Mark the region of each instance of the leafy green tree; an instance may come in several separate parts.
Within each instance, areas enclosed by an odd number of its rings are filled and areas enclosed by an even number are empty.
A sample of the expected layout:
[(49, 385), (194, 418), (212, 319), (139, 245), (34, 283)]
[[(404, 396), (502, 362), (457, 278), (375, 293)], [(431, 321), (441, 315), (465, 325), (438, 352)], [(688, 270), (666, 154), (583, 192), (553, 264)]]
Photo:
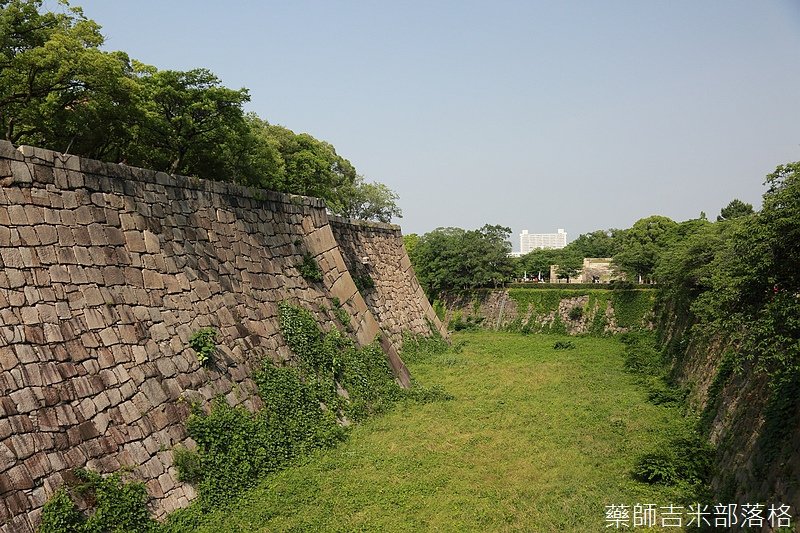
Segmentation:
[(128, 127), (136, 120), (136, 85), (130, 76), (130, 65), (126, 55), (118, 52), (108, 53), (98, 49), (104, 40), (97, 23), (85, 17), (81, 9), (62, 1), (63, 12), (40, 12), (42, 0), (0, 0), (0, 124), (5, 139), (15, 144), (24, 143), (95, 157), (111, 157), (127, 137)]
[(738, 199), (734, 199), (725, 207), (721, 209), (720, 213), (717, 217), (717, 221), (731, 220), (732, 219), (751, 215), (754, 213), (753, 206)]
[(247, 89), (229, 89), (208, 69), (162, 70), (129, 59), (124, 52), (105, 52), (99, 49), (104, 41), (99, 25), (65, 0), (59, 0), (60, 12), (43, 11), (43, 0), (0, 0), (0, 128), (5, 139), (17, 144), (23, 143), (94, 158), (115, 161), (157, 170), (323, 198), (333, 213), (386, 222), (401, 215), (396, 194), (381, 183), (366, 183), (349, 161), (338, 154), (333, 146), (306, 133), (298, 134), (242, 111), (242, 105), (250, 99)]
[(522, 256), (517, 260), (516, 267), (516, 273), (517, 277), (522, 277), (527, 274), (528, 277), (537, 277), (541, 274), (542, 279), (550, 279), (550, 266), (558, 263), (559, 250), (547, 249), (536, 249)]
[[(282, 126), (269, 124), (267, 121), (250, 116), (249, 123), (251, 130), (267, 150), (264, 157), (272, 167), (270, 172), (256, 176), (250, 180), (251, 184), (278, 191), (317, 197), (325, 199), (329, 209), (336, 214), (346, 215), (353, 206), (364, 206), (366, 201), (364, 191), (358, 191), (359, 178), (353, 165), (346, 159), (338, 155), (334, 147), (328, 143), (321, 141), (306, 133), (298, 134)], [(361, 201), (351, 199), (359, 193), (362, 197)], [(382, 216), (386, 213), (378, 208), (374, 211)], [(391, 203), (396, 199), (396, 195), (387, 199)]]
[(415, 269), (418, 278), (430, 297), (435, 297), (444, 292), (453, 290), (500, 285), (513, 275), (513, 264), (509, 255), (511, 246), (507, 239), (510, 234), (510, 229), (502, 226), (486, 225), (480, 229), (468, 231), (458, 228), (439, 228), (420, 237), (414, 249)]
[(416, 275), (429, 297), (435, 297), (447, 289), (452, 289), (459, 281), (454, 279), (454, 274), (460, 270), (460, 259), (457, 243), (463, 238), (464, 230), (460, 228), (438, 228), (421, 236), (415, 248), (416, 263), (415, 268)]
[(508, 239), (511, 233), (510, 228), (498, 225), (491, 225), (487, 224), (475, 232), (468, 232), (472, 240), (476, 242), (476, 247), (480, 254), (476, 259), (475, 264), (474, 283), (481, 285), (482, 279), (484, 284), (491, 284), (496, 287), (510, 278), (513, 274), (513, 264), (509, 255), (512, 247)]
[(720, 221), (713, 224), (693, 222), (695, 231), (673, 241), (661, 253), (656, 275), (666, 291), (673, 296), (688, 297), (691, 301), (691, 310), (698, 320), (698, 328), (724, 334), (737, 344), (741, 353), (758, 360), (761, 368), (787, 377), (787, 384), (800, 373), (800, 323), (797, 319), (800, 314), (800, 274), (797, 266), (800, 262), (800, 162), (780, 166), (766, 178), (767, 191), (763, 197), (763, 209), (757, 213), (747, 214), (748, 209), (736, 209), (726, 212)]
[(597, 230), (590, 233), (582, 234), (573, 241), (568, 244), (565, 249), (575, 252), (582, 257), (601, 258), (611, 257), (620, 251), (620, 244), (624, 230), (610, 229), (608, 230)]
[(580, 254), (568, 249), (558, 250), (558, 253), (555, 258), (557, 267), (556, 271), (558, 279), (566, 279), (569, 284), (570, 279), (576, 276), (583, 266), (583, 258)]
[(716, 262), (730, 242), (732, 233), (737, 229), (736, 225), (728, 222), (712, 224), (706, 221), (703, 225), (694, 225), (694, 231), (686, 232), (683, 238), (676, 239), (660, 255), (659, 262), (654, 271), (654, 276), (663, 286), (662, 290), (675, 300), (693, 299), (713, 287), (713, 277), (718, 268)]
[(417, 234), (413, 233), (411, 234), (403, 235), (403, 239), (404, 245), (406, 252), (416, 269), (416, 256), (417, 246), (421, 237)]
[(286, 171), (285, 162), (281, 153), (279, 139), (270, 134), (270, 124), (253, 113), (249, 113), (244, 116), (248, 131), (240, 140), (240, 149), (233, 154), (236, 160), (235, 167), (240, 169), (237, 175), (237, 181), (243, 184), (256, 186), (274, 190), (289, 192), (281, 188), (283, 184), (283, 177)]
[(372, 182), (370, 183), (364, 182), (363, 177), (357, 176), (351, 192), (344, 200), (344, 204), (341, 214), (347, 217), (365, 220), (373, 220), (385, 223), (391, 223), (393, 217), (402, 218), (402, 211), (397, 205), (398, 195), (384, 184)]
[(617, 267), (634, 280), (652, 281), (654, 270), (657, 264), (661, 253), (668, 247), (675, 237), (677, 223), (666, 217), (655, 215), (638, 220), (631, 228), (626, 231), (622, 239), (619, 252), (613, 257), (613, 261)]
[(152, 67), (138, 64), (139, 81), (142, 87), (145, 117), (139, 131), (140, 152), (137, 158), (149, 167), (164, 171), (220, 180), (232, 180), (231, 167), (226, 159), (227, 151), (236, 149), (236, 140), (248, 130), (241, 105), (250, 99), (246, 89), (233, 90), (222, 86), (220, 80), (207, 69), (196, 69), (184, 72), (171, 70), (159, 71)]

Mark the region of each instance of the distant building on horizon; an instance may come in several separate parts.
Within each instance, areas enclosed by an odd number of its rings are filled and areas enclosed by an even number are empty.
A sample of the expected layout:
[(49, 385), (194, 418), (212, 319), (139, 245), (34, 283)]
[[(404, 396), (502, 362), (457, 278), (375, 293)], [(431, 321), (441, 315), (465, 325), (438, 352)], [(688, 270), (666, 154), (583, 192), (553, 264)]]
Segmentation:
[(536, 249), (560, 249), (565, 247), (567, 243), (567, 234), (564, 229), (559, 228), (556, 233), (547, 233), (535, 234), (529, 233), (527, 229), (522, 231), (520, 235), (520, 253), (524, 255)]

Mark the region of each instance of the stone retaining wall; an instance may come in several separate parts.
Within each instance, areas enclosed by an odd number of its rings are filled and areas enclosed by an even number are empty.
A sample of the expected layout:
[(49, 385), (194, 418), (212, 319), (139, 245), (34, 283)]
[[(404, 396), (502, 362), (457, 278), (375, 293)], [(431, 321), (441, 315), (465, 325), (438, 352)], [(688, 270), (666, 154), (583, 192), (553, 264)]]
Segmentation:
[[(397, 353), (399, 333), (413, 313), (432, 314), (409, 268), (383, 288), (384, 277), (376, 275), (380, 293), (393, 295), (392, 311), (378, 313), (380, 302), (366, 303), (357, 290), (339, 247), (352, 248), (349, 242), (336, 242), (322, 200), (274, 193), (106, 163), (0, 142), (0, 525), (1, 532), (33, 531), (45, 502), (77, 466), (108, 473), (129, 465), (147, 485), (157, 517), (186, 505), (195, 496), (191, 486), (177, 481), (170, 449), (187, 441), (184, 425), (187, 402), (225, 395), (230, 403), (253, 409), (259, 407), (251, 372), (265, 357), (291, 365), (292, 355), (278, 331), (277, 304), (284, 299), (312, 310), (323, 325), (332, 323), (330, 300), (338, 298), (350, 315), (354, 338), (362, 345), (380, 338), (399, 383), (407, 385), (410, 377)], [(220, 332), (219, 353), (213, 366), (202, 367), (187, 342), (195, 330), (211, 325)], [(297, 269), (306, 254), (316, 259), (324, 276), (321, 282), (307, 282)], [(376, 270), (383, 272), (383, 247), (369, 252)], [(359, 225), (338, 234), (338, 239), (358, 241)], [(405, 253), (394, 249), (388, 261), (404, 264)], [(418, 331), (419, 324), (409, 319), (408, 327)], [(395, 306), (414, 306), (410, 314)]]
[(355, 220), (331, 216), (330, 224), (348, 270), (353, 277), (368, 307), (395, 345), (401, 345), (403, 332), (409, 332), (425, 335), (435, 333), (446, 337), (447, 333), (429, 303), (416, 277), (404, 246), (400, 226)]

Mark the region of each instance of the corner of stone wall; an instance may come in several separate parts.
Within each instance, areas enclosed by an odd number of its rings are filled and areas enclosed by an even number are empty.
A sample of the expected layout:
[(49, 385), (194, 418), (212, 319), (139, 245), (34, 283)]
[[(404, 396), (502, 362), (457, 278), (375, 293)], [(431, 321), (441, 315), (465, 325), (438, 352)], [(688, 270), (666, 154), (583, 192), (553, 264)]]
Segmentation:
[(427, 335), (437, 333), (447, 339), (447, 332), (431, 306), (418, 281), (404, 246), (400, 226), (376, 222), (356, 220), (335, 216), (329, 216), (330, 224), (348, 269), (354, 276), (369, 277), (374, 282), (374, 286), (362, 290), (366, 303), (394, 345), (401, 348), (404, 333)]

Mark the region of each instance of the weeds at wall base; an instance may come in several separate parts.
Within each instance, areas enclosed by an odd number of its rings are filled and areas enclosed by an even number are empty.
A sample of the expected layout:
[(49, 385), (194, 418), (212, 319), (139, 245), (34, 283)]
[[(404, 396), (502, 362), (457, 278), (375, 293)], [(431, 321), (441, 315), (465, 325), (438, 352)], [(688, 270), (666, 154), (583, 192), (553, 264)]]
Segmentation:
[[(83, 514), (74, 503), (66, 489), (59, 490), (45, 506), (40, 531), (49, 533), (117, 531), (117, 526), (130, 533), (185, 530), (197, 524), (205, 513), (232, 503), (244, 491), (269, 474), (301, 461), (315, 451), (331, 447), (346, 439), (348, 430), (341, 422), (359, 420), (384, 412), (400, 401), (426, 403), (452, 400), (452, 396), (439, 386), (425, 387), (416, 383), (409, 389), (401, 389), (396, 383), (383, 351), (377, 343), (359, 348), (336, 328), (323, 334), (310, 311), (284, 303), (279, 306), (279, 323), (286, 342), (298, 359), (296, 366), (278, 367), (266, 360), (254, 377), (264, 408), (253, 413), (242, 407), (229, 405), (224, 397), (214, 398), (208, 410), (194, 403), (187, 424), (187, 432), (196, 443), (195, 450), (177, 446), (173, 451), (173, 463), (177, 469), (179, 480), (194, 484), (200, 497), (191, 505), (170, 515), (166, 523), (160, 526), (150, 518), (147, 506), (148, 497), (144, 484), (123, 481), (119, 474), (103, 477), (93, 472), (79, 474), (97, 501), (91, 515)], [(441, 353), (448, 349), (447, 342), (438, 335), (428, 338), (407, 335), (406, 354)]]
[[(633, 469), (632, 475), (636, 480), (646, 483), (657, 483), (670, 485), (685, 484), (691, 488), (690, 492), (696, 495), (699, 501), (710, 497), (710, 482), (714, 472), (713, 464), (716, 451), (703, 434), (687, 420), (686, 435), (675, 437), (663, 443), (655, 450), (641, 455)], [(668, 409), (681, 409), (686, 415), (686, 400), (689, 389), (677, 387), (668, 380), (670, 362), (664, 352), (657, 349), (655, 333), (651, 332), (633, 332), (620, 335), (620, 339), (624, 344), (624, 366), (646, 390), (648, 401)]]

